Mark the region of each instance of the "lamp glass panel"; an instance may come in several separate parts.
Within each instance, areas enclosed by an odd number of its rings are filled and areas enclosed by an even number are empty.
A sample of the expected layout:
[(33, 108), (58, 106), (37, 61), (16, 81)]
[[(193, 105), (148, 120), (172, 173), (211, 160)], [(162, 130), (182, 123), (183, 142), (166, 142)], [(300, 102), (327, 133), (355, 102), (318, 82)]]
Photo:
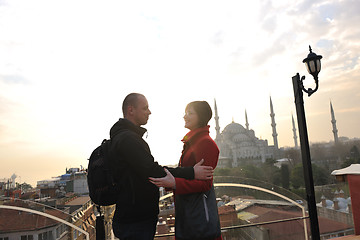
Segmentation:
[(316, 72), (316, 70), (315, 61), (311, 61), (309, 62), (310, 72), (308, 73), (312, 73)]
[(319, 59), (317, 59), (316, 62), (317, 68), (317, 72), (320, 72), (321, 68), (321, 63)]
[(311, 74), (309, 67), (309, 63), (307, 62), (305, 62), (306, 68), (309, 74), (310, 72)]

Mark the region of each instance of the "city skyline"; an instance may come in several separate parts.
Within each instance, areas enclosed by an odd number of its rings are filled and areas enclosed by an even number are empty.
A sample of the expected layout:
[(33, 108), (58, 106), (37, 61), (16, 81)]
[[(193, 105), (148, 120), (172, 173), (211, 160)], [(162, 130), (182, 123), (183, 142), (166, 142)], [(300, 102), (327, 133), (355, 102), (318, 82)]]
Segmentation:
[[(252, 1), (245, 4), (237, 1), (218, 2), (198, 1), (183, 1), (179, 3), (164, 1), (136, 1), (132, 2), (104, 1), (48, 1), (0, 0), (0, 135), (0, 155), (1, 159), (0, 178), (9, 177), (14, 173), (21, 177), (21, 181), (31, 183), (57, 175), (60, 169), (82, 166), (86, 168), (89, 154), (105, 138), (109, 138), (109, 128), (122, 116), (121, 105), (124, 98), (129, 92), (141, 92), (147, 97), (152, 113), (146, 127), (148, 131), (145, 137), (157, 162), (164, 165), (177, 164), (182, 148), (181, 138), (187, 133), (182, 119), (186, 104), (195, 100), (207, 100), (212, 107), (214, 116), (214, 98), (217, 103), (220, 131), (233, 121), (245, 126), (245, 110), (250, 128), (254, 130), (257, 137), (268, 140), (269, 145), (273, 145), (270, 112), (270, 96), (273, 104), (279, 147), (294, 146), (292, 114), (298, 130), (291, 77), (298, 73), (305, 76), (304, 86), (314, 88), (313, 77), (308, 74), (302, 61), (308, 54), (309, 44), (316, 54), (322, 55), (322, 69), (319, 75), (319, 90), (309, 98), (304, 95), (306, 117), (310, 142), (332, 141), (333, 137), (330, 109), (330, 100), (333, 108), (339, 137), (345, 136), (351, 138), (360, 137), (360, 129), (358, 125), (360, 118), (359, 49), (360, 31), (354, 23), (359, 22), (360, 2), (348, 0), (343, 1), (335, 0), (314, 2), (303, 0), (281, 1)], [(215, 137), (215, 122), (213, 117), (210, 122), (210, 136)]]

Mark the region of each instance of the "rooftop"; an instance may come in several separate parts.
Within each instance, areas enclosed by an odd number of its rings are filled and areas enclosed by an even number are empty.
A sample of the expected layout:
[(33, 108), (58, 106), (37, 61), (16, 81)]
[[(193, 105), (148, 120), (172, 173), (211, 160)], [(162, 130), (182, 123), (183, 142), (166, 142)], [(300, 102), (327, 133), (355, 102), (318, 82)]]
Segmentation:
[[(12, 232), (31, 231), (45, 228), (54, 226), (60, 223), (52, 219), (39, 215), (22, 211), (13, 210), (7, 209), (1, 209), (0, 212), (2, 217), (0, 219), (0, 232), (5, 233)], [(67, 219), (67, 214), (61, 212), (61, 211), (50, 209), (46, 209), (45, 212), (46, 213), (65, 220)]]

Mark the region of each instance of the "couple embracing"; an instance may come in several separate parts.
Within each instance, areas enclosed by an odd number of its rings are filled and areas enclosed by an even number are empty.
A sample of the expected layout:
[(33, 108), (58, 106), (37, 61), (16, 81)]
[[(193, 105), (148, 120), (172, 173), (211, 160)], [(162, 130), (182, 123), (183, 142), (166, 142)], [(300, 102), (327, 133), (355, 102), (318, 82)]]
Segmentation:
[(210, 136), (208, 123), (212, 116), (211, 108), (206, 101), (197, 101), (189, 103), (186, 107), (184, 116), (185, 128), (190, 130), (183, 139), (184, 146), (178, 168), (162, 167), (156, 162), (151, 154), (149, 146), (142, 137), (147, 130), (141, 126), (146, 124), (151, 113), (147, 100), (144, 95), (137, 93), (131, 93), (124, 99), (122, 109), (124, 117), (119, 119), (110, 130), (111, 145), (110, 150), (110, 157), (112, 161), (112, 169), (116, 180), (121, 183), (121, 198), (118, 199), (113, 220), (113, 229), (115, 236), (121, 240), (152, 240), (155, 235), (159, 209), (158, 205), (159, 197), (159, 186), (174, 190), (175, 199), (175, 239), (179, 240), (214, 239), (221, 239), (220, 225), (213, 184), (212, 175), (218, 161), (219, 150), (216, 144)]

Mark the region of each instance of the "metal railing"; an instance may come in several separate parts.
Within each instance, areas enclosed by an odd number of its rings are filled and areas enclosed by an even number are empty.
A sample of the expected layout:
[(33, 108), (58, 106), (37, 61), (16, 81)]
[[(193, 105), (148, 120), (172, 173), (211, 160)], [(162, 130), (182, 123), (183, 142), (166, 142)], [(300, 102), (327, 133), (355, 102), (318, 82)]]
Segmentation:
[[(261, 187), (246, 184), (234, 183), (214, 183), (214, 187), (234, 187), (251, 189), (267, 193), (283, 199), (287, 201), (300, 208), (302, 212), (302, 216), (301, 217), (297, 217), (278, 220), (262, 222), (260, 223), (254, 223), (239, 225), (224, 227), (221, 228), (222, 231), (233, 229), (237, 229), (249, 227), (260, 226), (270, 224), (286, 222), (290, 221), (303, 220), (304, 228), (304, 239), (308, 240), (307, 227), (306, 220), (310, 217), (305, 215), (305, 207), (300, 204), (294, 200), (284, 195), (274, 191)], [(165, 237), (174, 236), (174, 233), (168, 233), (166, 234), (158, 234), (154, 237), (160, 238)], [(173, 196), (173, 192), (165, 195), (160, 198), (160, 201), (164, 200)]]
[(21, 211), (27, 212), (43, 216), (54, 220), (62, 223), (69, 226), (69, 227), (73, 228), (82, 233), (85, 235), (87, 240), (90, 240), (89, 235), (89, 233), (82, 229), (62, 219), (49, 214), (45, 213), (35, 210), (21, 207), (6, 205), (0, 205), (0, 209), (8, 209), (12, 210)]
[[(241, 179), (241, 183), (242, 182), (249, 183), (247, 180), (251, 181), (251, 184), (236, 183), (226, 182), (223, 183), (219, 182), (214, 184), (214, 186), (217, 190), (221, 188), (235, 187), (236, 188), (251, 189), (257, 191), (263, 192), (277, 197), (285, 200), (295, 206), (300, 208), (302, 213), (302, 217), (296, 217), (257, 223), (253, 223), (222, 227), (221, 229), (224, 233), (224, 231), (265, 225), (293, 221), (303, 220), (304, 225), (304, 239), (308, 240), (307, 228), (306, 219), (309, 218), (305, 213), (305, 207), (300, 204), (283, 193), (278, 193), (284, 190), (276, 189), (276, 192), (273, 190), (275, 188), (266, 183), (258, 181), (255, 185), (264, 185), (260, 187), (259, 186), (251, 185), (254, 181), (253, 179), (248, 180)], [(0, 209), (9, 209), (19, 211), (23, 211), (44, 216), (65, 224), (70, 227), (77, 230), (85, 235), (87, 240), (89, 239), (89, 233), (84, 230), (65, 220), (37, 210), (24, 208), (22, 207), (6, 205), (0, 205)], [(174, 233), (167, 233), (163, 234), (158, 234), (154, 237), (158, 238), (174, 236)], [(160, 202), (172, 196), (172, 192), (160, 198)], [(231, 180), (236, 181), (240, 181), (236, 178), (232, 177)], [(44, 205), (45, 207), (49, 207), (61, 211), (59, 209)], [(113, 235), (111, 235), (111, 239), (114, 239)], [(225, 178), (225, 180), (230, 180), (229, 178)], [(293, 195), (292, 198), (298, 198)], [(289, 192), (285, 194), (293, 194)], [(18, 199), (17, 200), (23, 201), (25, 200)], [(91, 225), (92, 228), (96, 227)], [(66, 213), (66, 214), (71, 216), (70, 214)]]

